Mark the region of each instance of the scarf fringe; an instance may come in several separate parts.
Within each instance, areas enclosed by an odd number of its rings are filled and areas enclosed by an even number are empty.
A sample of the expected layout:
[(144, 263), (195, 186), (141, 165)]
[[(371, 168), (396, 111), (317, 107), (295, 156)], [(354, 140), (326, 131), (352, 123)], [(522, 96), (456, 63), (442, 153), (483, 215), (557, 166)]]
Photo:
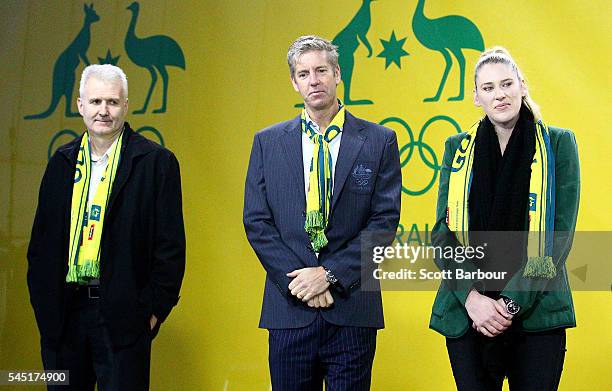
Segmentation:
[(541, 257), (539, 256), (537, 257), (529, 257), (524, 270), (523, 275), (525, 277), (538, 278), (542, 278), (551, 279), (555, 277), (557, 272), (551, 256), (545, 256)]
[(70, 283), (74, 283), (85, 284), (91, 279), (98, 278), (100, 270), (100, 266), (99, 262), (90, 261), (86, 261), (83, 265), (71, 265), (67, 274), (66, 278), (66, 282)]
[(308, 212), (306, 216), (305, 229), (309, 235), (313, 245), (313, 249), (317, 252), (328, 244), (328, 241), (324, 233), (324, 222), (323, 215), (320, 211), (314, 210)]
[(312, 210), (307, 213), (306, 218), (305, 224), (305, 228), (307, 232), (314, 231), (321, 229), (324, 225), (323, 219), (323, 215), (320, 211), (316, 210)]

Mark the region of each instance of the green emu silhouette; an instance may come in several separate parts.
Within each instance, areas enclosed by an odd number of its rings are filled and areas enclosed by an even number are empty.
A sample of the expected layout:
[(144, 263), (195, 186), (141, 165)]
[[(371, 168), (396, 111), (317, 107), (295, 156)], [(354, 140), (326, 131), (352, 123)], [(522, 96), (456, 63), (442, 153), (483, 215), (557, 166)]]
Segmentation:
[(101, 19), (94, 9), (93, 3), (89, 5), (84, 4), (85, 17), (83, 26), (75, 38), (65, 50), (59, 56), (54, 65), (53, 74), (51, 102), (47, 110), (39, 114), (25, 116), (24, 120), (48, 118), (56, 109), (62, 97), (65, 97), (66, 102), (65, 115), (68, 117), (78, 117), (80, 113), (71, 111), (72, 97), (75, 81), (75, 72), (81, 60), (87, 65), (91, 65), (86, 54), (90, 44), (91, 35), (90, 28), (91, 24)]
[(355, 15), (344, 29), (339, 32), (333, 40), (332, 43), (338, 46), (339, 58), (339, 64), (342, 74), (342, 78), (344, 85), (344, 105), (359, 105), (372, 104), (373, 102), (367, 99), (358, 100), (354, 100), (350, 98), (351, 83), (354, 69), (354, 53), (357, 49), (361, 41), (368, 50), (368, 58), (372, 56), (372, 48), (366, 36), (371, 24), (371, 18), (370, 5), (373, 0), (363, 0), (363, 3)]
[(139, 2), (134, 2), (126, 8), (132, 12), (132, 17), (125, 40), (125, 49), (128, 56), (133, 63), (139, 66), (146, 68), (150, 73), (152, 81), (142, 108), (133, 112), (135, 114), (142, 114), (146, 112), (151, 96), (157, 81), (157, 74), (155, 70), (159, 72), (162, 78), (163, 86), (163, 97), (162, 106), (158, 109), (154, 110), (153, 113), (162, 113), (166, 112), (167, 102), (168, 78), (168, 74), (166, 70), (166, 66), (175, 66), (185, 70), (185, 59), (181, 47), (171, 38), (166, 36), (158, 35), (145, 38), (138, 38), (135, 33), (135, 28), (139, 12)]
[(419, 0), (412, 21), (412, 26), (415, 36), (422, 45), (428, 48), (439, 52), (443, 55), (446, 65), (439, 87), (434, 97), (425, 98), (423, 102), (431, 102), (438, 101), (447, 79), (452, 63), (452, 59), (450, 53), (452, 53), (459, 63), (460, 71), (459, 85), (460, 89), (458, 95), (447, 100), (452, 101), (459, 101), (464, 99), (465, 60), (461, 49), (472, 49), (480, 51), (484, 51), (484, 44), (482, 36), (475, 24), (465, 17), (457, 15), (450, 15), (434, 19), (427, 18), (424, 14), (424, 6), (425, 0)]

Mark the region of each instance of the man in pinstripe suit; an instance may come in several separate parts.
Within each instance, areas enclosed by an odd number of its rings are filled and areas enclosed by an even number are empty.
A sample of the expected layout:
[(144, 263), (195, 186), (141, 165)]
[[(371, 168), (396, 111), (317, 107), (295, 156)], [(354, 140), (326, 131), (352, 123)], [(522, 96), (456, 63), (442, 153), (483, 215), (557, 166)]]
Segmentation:
[(398, 226), (400, 211), (401, 176), (397, 140), (394, 132), (379, 125), (356, 118), (346, 110), (336, 96), (336, 89), (341, 79), (336, 46), (317, 36), (305, 36), (297, 39), (291, 46), (287, 55), (293, 88), (303, 96), (305, 108), (300, 116), (264, 129), (255, 135), (246, 179), (243, 220), (248, 239), (267, 273), (260, 326), (269, 330), (269, 363), (273, 389), (281, 391), (321, 390), (324, 380), (328, 391), (369, 389), (377, 332), (384, 324), (380, 290), (362, 291), (361, 241), (367, 231), (387, 232), (381, 244), (389, 244)]

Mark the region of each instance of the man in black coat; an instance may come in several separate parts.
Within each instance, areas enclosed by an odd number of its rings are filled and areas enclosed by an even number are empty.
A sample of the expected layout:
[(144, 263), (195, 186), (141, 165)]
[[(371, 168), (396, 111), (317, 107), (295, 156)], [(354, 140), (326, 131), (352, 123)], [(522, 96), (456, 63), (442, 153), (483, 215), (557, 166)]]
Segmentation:
[(41, 349), (44, 367), (48, 370), (68, 370), (71, 390), (93, 390), (96, 382), (104, 390), (148, 390), (151, 341), (177, 301), (185, 267), (185, 244), (179, 164), (173, 153), (134, 132), (125, 120), (128, 108), (127, 80), (122, 70), (112, 65), (91, 65), (84, 70), (80, 86), (79, 111), (83, 117), (87, 130), (82, 136), (59, 148), (48, 163), (41, 185), (37, 209), (28, 251), (28, 283), (31, 301), (41, 335)]

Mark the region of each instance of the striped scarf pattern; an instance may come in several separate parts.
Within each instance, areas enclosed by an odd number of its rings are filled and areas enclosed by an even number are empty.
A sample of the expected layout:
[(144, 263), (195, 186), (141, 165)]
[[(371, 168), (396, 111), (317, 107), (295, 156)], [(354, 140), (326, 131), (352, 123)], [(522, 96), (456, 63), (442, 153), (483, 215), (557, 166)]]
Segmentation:
[[(542, 121), (538, 121), (535, 126), (536, 136), (536, 150), (534, 156), (529, 187), (529, 236), (527, 250), (528, 258), (523, 273), (523, 277), (552, 279), (556, 276), (556, 269), (552, 257), (554, 226), (555, 178), (555, 165), (547, 126)], [(469, 218), (468, 203), (473, 171), (474, 149), (477, 130), (480, 123), (476, 123), (466, 134), (454, 155), (450, 173), (446, 221), (450, 230), (454, 232), (460, 243), (464, 246), (468, 245)]]
[(91, 158), (89, 137), (87, 132), (83, 135), (78, 154), (73, 189), (71, 208), (70, 233), (68, 267), (66, 282), (82, 284), (87, 284), (90, 279), (99, 278), (100, 270), (100, 246), (105, 214), (113, 184), (117, 171), (123, 139), (123, 132), (119, 137), (113, 148), (108, 151), (109, 160), (92, 202), (89, 204), (89, 189), (91, 177)]
[(327, 226), (330, 209), (331, 198), (333, 189), (332, 164), (332, 157), (329, 148), (329, 143), (342, 132), (345, 118), (345, 107), (340, 102), (340, 109), (322, 135), (314, 129), (312, 121), (307, 120), (306, 110), (302, 110), (301, 119), (302, 130), (313, 143), (313, 157), (311, 161), (307, 196), (305, 229), (308, 234), (315, 252), (318, 252), (329, 243), (324, 232)]

